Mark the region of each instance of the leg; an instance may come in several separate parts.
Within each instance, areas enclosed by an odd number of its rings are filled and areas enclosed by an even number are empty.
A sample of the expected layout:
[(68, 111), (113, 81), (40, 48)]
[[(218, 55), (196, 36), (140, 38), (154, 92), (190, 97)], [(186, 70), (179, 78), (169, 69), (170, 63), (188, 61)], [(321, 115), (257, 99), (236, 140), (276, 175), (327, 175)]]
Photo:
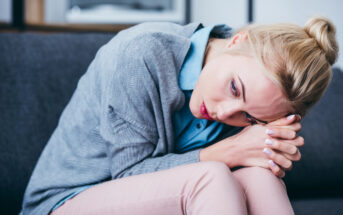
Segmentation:
[(270, 170), (258, 167), (246, 167), (237, 170), (233, 172), (234, 176), (241, 185), (245, 191), (247, 199), (247, 204), (248, 210), (250, 215), (272, 215), (276, 214), (281, 215), (289, 215), (294, 214), (290, 201), (287, 194), (286, 187), (283, 181), (279, 178), (274, 175)]
[(123, 178), (106, 182), (87, 189), (68, 201), (52, 212), (52, 215), (71, 214), (98, 214), (105, 215), (109, 214), (132, 215), (141, 214), (158, 215), (162, 214), (171, 215), (178, 214), (203, 215), (214, 214), (219, 215), (224, 214), (247, 215), (246, 202), (243, 190), (230, 171), (225, 164), (218, 162), (200, 162), (193, 164), (185, 165), (162, 171)]

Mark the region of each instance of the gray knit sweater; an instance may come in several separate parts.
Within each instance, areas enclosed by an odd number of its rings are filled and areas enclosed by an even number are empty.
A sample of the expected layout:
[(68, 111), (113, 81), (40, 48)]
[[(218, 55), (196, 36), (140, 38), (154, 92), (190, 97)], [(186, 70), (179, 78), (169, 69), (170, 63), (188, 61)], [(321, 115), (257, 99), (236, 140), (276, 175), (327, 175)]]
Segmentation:
[(190, 45), (190, 37), (200, 24), (195, 23), (184, 26), (170, 23), (144, 23), (120, 32), (109, 42), (100, 49), (86, 72), (79, 81), (77, 88), (61, 116), (58, 125), (40, 156), (25, 192), (21, 214), (48, 214), (51, 209), (59, 200), (86, 185), (96, 184), (109, 180), (166, 169), (180, 165), (191, 163), (199, 161), (199, 149), (182, 154), (174, 154), (174, 138), (172, 124), (172, 114), (177, 110), (181, 109), (185, 100), (184, 95), (178, 85), (178, 75)]

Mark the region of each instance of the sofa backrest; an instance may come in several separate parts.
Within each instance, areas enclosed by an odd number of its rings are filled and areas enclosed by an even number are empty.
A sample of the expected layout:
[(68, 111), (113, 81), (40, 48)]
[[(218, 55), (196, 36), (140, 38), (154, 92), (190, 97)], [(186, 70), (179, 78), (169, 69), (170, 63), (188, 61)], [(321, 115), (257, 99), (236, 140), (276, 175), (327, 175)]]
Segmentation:
[(308, 194), (313, 195), (319, 194), (322, 195), (338, 195), (343, 198), (343, 136), (343, 72), (337, 68), (334, 68), (332, 80), (322, 99), (309, 111), (302, 121), (302, 129), (299, 134), (305, 138), (305, 145), (300, 150), (302, 157), (301, 161), (294, 164), (294, 168), (290, 172), (286, 174), (285, 181), (290, 195), (301, 196)]
[(60, 115), (76, 87), (78, 79), (84, 73), (99, 47), (109, 41), (113, 34), (97, 33), (38, 34), (32, 33), (2, 33), (0, 37), (0, 160), (0, 214), (14, 214), (20, 211), (23, 194), (34, 166), (43, 148), (57, 124)]

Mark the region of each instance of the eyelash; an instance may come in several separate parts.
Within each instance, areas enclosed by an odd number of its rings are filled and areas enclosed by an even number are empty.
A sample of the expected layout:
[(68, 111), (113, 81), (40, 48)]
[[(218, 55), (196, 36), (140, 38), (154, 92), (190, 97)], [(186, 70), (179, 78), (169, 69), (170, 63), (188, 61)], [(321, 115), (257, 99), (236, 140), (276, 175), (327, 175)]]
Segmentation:
[[(239, 95), (239, 90), (238, 92), (237, 87), (235, 83), (235, 80), (232, 80), (231, 83), (231, 90), (234, 96), (238, 97)], [(247, 121), (251, 124), (256, 124), (257, 122), (256, 120), (247, 113), (245, 113)]]
[(235, 83), (235, 80), (232, 80), (231, 83), (231, 90), (234, 96), (238, 97), (239, 95), (239, 90), (238, 92), (237, 87)]

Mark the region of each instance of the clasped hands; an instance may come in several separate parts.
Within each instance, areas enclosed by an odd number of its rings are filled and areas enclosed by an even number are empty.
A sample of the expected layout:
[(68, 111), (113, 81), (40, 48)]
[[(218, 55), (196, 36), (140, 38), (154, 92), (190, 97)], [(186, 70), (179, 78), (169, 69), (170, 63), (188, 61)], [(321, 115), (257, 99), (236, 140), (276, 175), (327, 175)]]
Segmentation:
[(300, 121), (301, 117), (298, 115), (291, 115), (291, 116), (279, 119), (264, 126), (266, 128), (265, 132), (269, 137), (265, 141), (266, 147), (264, 147), (263, 151), (268, 158), (271, 158), (268, 162), (270, 168), (275, 175), (279, 177), (285, 177), (285, 171), (292, 170), (292, 161), (298, 161), (302, 158), (300, 152), (298, 148), (304, 145), (304, 140), (302, 136), (297, 136), (296, 132), (300, 131), (301, 127)]
[(297, 115), (291, 115), (266, 124), (256, 124), (245, 127), (244, 129), (237, 134), (224, 139), (199, 151), (200, 153), (200, 161), (217, 161), (224, 162), (229, 168), (238, 167), (236, 166), (249, 167), (256, 166), (270, 169), (277, 176), (281, 178), (285, 176), (285, 171), (292, 169), (292, 161), (300, 161), (301, 155), (298, 148), (304, 145), (304, 140), (301, 136), (297, 136), (297, 132), (302, 128), (300, 123), (301, 117)]

